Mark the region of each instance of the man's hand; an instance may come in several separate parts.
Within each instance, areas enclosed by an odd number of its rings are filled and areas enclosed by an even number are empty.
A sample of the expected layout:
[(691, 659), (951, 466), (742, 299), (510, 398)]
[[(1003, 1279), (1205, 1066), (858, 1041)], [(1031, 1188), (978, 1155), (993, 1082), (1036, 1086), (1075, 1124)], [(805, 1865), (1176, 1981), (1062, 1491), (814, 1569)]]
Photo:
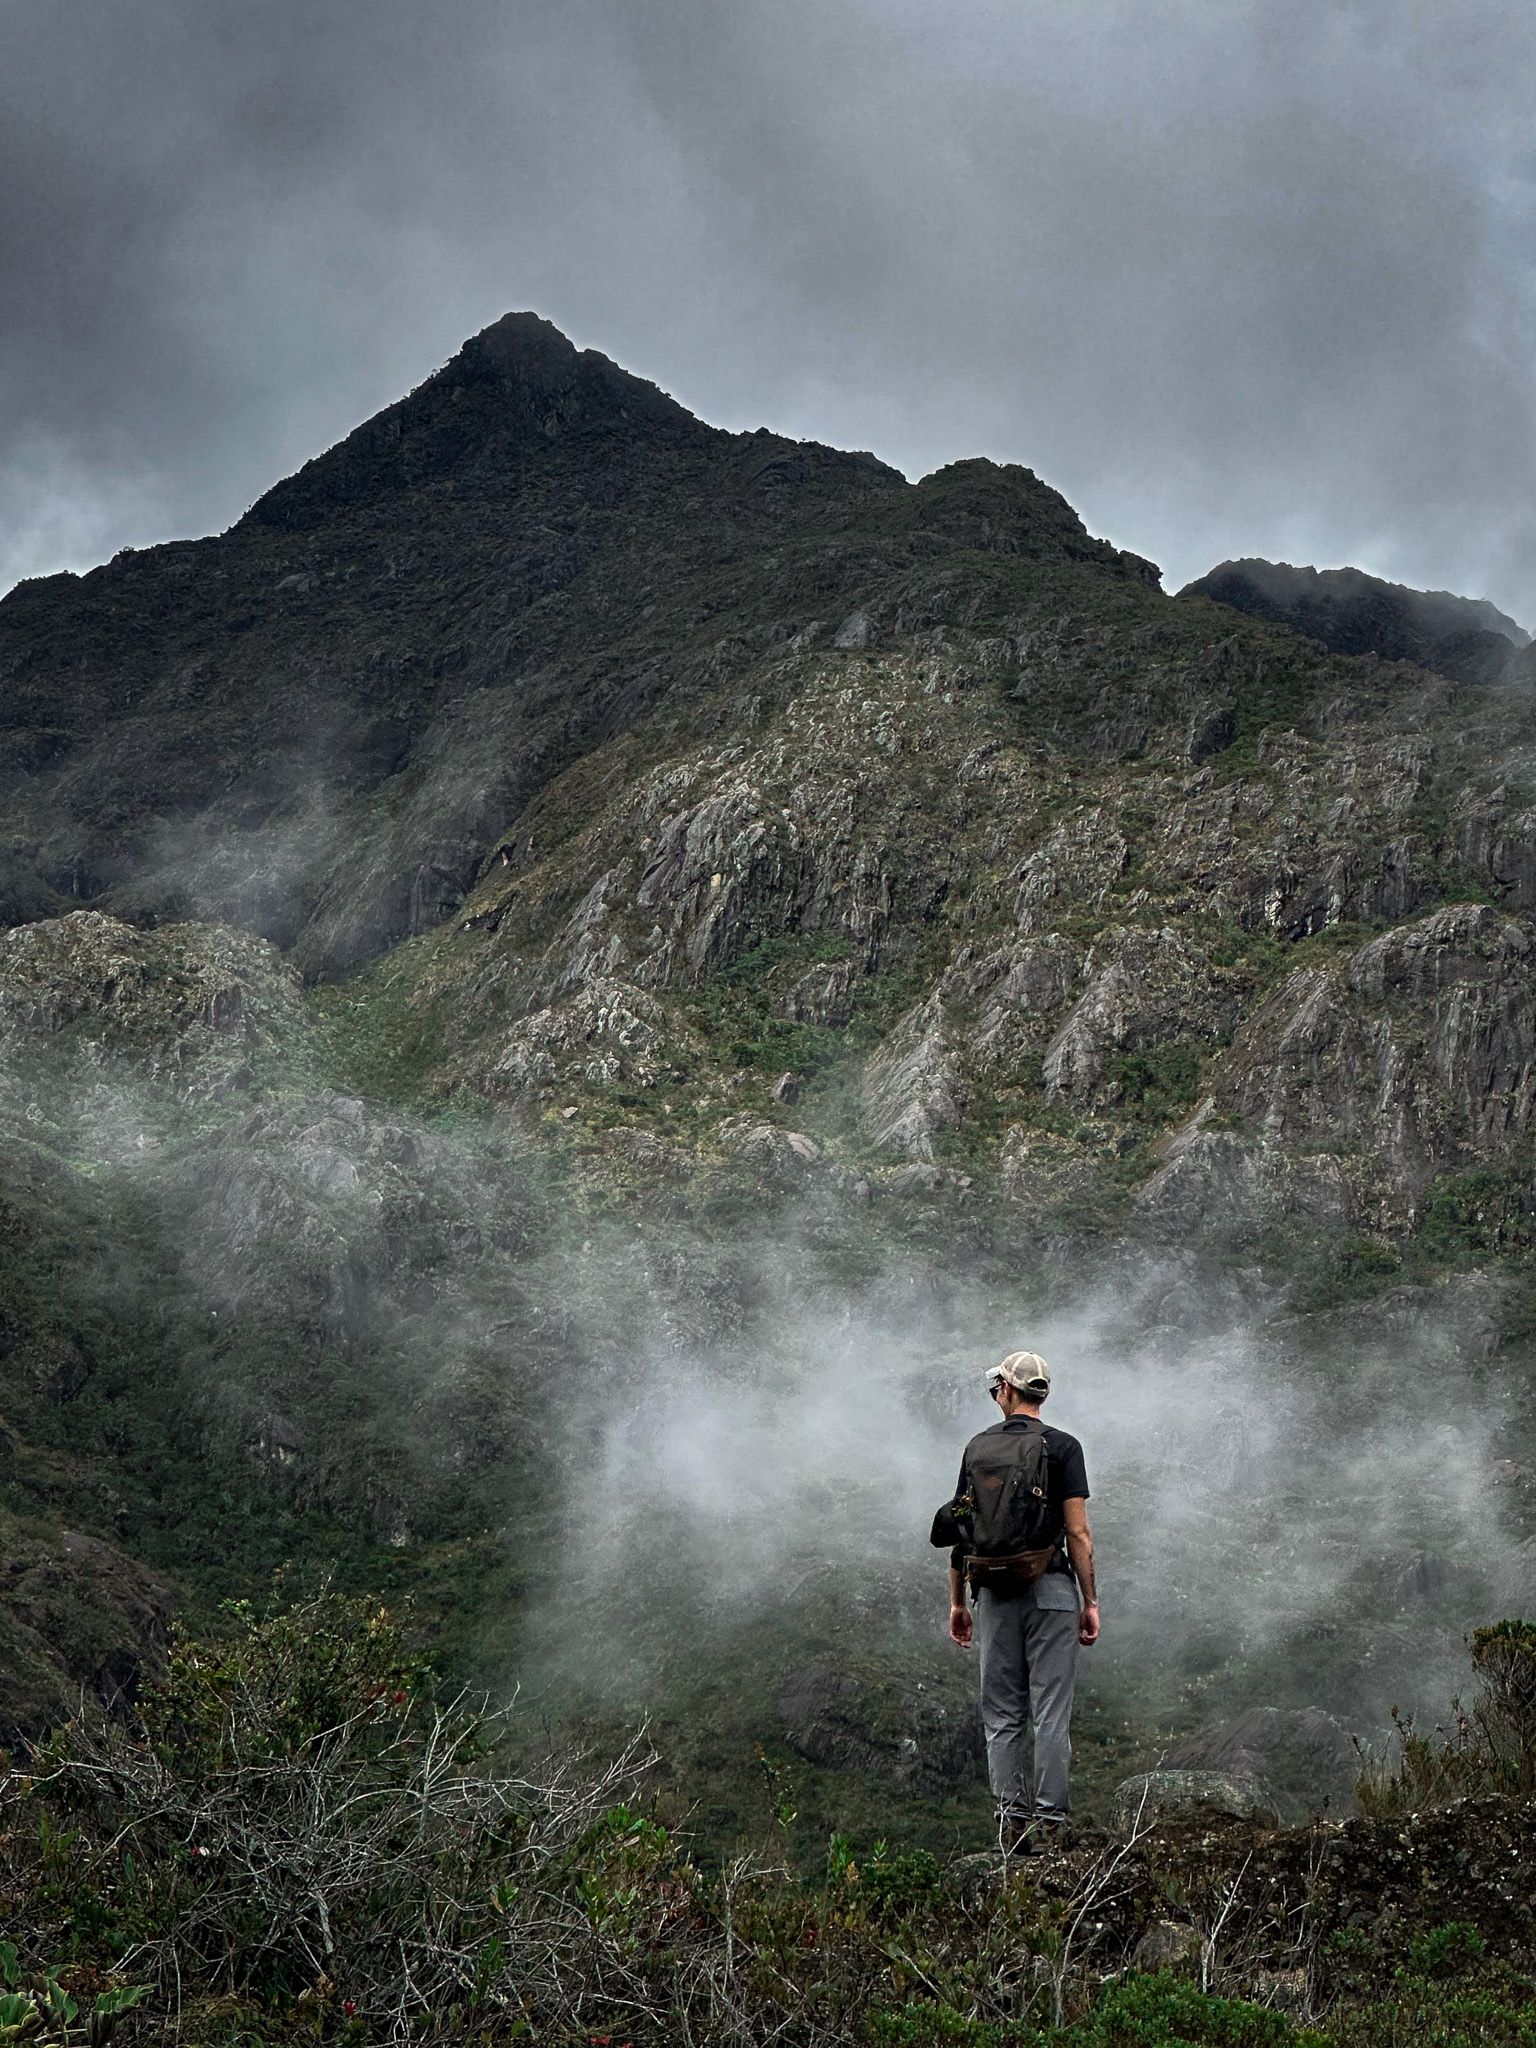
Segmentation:
[(1100, 1632), (1100, 1616), (1098, 1604), (1094, 1601), (1084, 1604), (1080, 1612), (1078, 1636), (1079, 1643), (1085, 1647), (1091, 1646), (1098, 1640)]
[(948, 1632), (951, 1640), (962, 1649), (967, 1649), (971, 1646), (973, 1625), (971, 1610), (963, 1603), (956, 1603), (951, 1606), (949, 1617)]

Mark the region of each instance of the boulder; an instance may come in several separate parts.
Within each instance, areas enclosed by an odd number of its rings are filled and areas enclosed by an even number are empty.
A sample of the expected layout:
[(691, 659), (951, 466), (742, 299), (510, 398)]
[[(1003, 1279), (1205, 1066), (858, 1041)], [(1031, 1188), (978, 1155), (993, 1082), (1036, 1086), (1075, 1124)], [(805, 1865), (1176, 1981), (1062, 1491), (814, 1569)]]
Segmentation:
[(1164, 1918), (1153, 1921), (1142, 1936), (1134, 1952), (1133, 1965), (1140, 1972), (1190, 1972), (1198, 1966), (1204, 1946), (1201, 1935), (1195, 1928), (1185, 1923)]
[(983, 1753), (979, 1714), (971, 1688), (912, 1688), (894, 1680), (865, 1679), (830, 1663), (818, 1662), (795, 1669), (780, 1688), (776, 1704), (788, 1742), (806, 1761), (824, 1769), (873, 1773), (912, 1792), (932, 1796), (952, 1789), (974, 1773)]
[(1123, 1836), (1130, 1836), (1143, 1827), (1180, 1821), (1199, 1822), (1219, 1817), (1273, 1823), (1277, 1818), (1274, 1801), (1258, 1780), (1219, 1770), (1161, 1768), (1123, 1780), (1115, 1789), (1112, 1806), (1112, 1826)]
[(63, 1531), (55, 1538), (24, 1537), (12, 1529), (0, 1555), (0, 1748), (37, 1736), (77, 1707), (82, 1691), (113, 1710), (131, 1700), (144, 1680), (162, 1676), (173, 1599), (167, 1584), (104, 1541), (81, 1532)]

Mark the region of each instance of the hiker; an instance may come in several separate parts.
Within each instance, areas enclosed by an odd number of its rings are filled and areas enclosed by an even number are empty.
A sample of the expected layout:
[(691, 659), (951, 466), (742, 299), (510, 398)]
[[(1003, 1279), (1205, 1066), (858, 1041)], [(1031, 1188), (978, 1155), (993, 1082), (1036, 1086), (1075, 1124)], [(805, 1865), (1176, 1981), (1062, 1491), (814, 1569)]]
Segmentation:
[[(967, 1444), (955, 1500), (935, 1518), (933, 1542), (951, 1541), (949, 1636), (962, 1649), (979, 1646), (982, 1718), (1001, 1845), (1007, 1855), (1066, 1840), (1069, 1805), (1070, 1722), (1078, 1649), (1097, 1642), (1100, 1626), (1082, 1447), (1076, 1438), (1040, 1421), (1040, 1408), (1050, 1392), (1051, 1368), (1034, 1352), (1012, 1352), (987, 1372), (987, 1387), (1003, 1418)], [(1034, 1729), (1032, 1790), (1026, 1770), (1026, 1725)]]

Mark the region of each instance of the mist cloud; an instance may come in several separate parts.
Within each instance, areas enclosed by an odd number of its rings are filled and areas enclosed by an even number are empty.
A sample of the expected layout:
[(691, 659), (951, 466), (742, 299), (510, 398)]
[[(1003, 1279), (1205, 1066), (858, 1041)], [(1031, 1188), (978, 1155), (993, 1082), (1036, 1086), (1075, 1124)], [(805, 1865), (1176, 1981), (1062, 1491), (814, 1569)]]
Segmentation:
[(713, 419), (870, 447), (914, 474), (971, 451), (1028, 462), (1067, 493), (1094, 529), (1163, 561), (1173, 585), (1231, 553), (1338, 562), (1490, 597), (1527, 622), (1536, 617), (1527, 99), (1536, 23), (1510, 0), (1424, 8), (1103, 0), (1068, 9), (1004, 0), (858, 0), (628, 6), (617, 0), (470, 0), (318, 11), (297, 1), (149, 0), (130, 10), (35, 8), (0, 8), (3, 339), (0, 582), (229, 522), (267, 485), (428, 373), (469, 333), (514, 306), (532, 306)]
[[(732, 1289), (744, 1306), (741, 1328), (700, 1338), (676, 1321), (687, 1287), (652, 1270), (655, 1250), (615, 1234), (570, 1287), (574, 1332), (593, 1373), (568, 1419), (569, 1508), (549, 1570), (558, 1640), (535, 1635), (534, 1663), (573, 1671), (584, 1694), (633, 1702), (679, 1652), (660, 1616), (681, 1614), (720, 1657), (743, 1630), (819, 1599), (841, 1622), (827, 1652), (928, 1635), (942, 1666), (947, 1558), (926, 1546), (929, 1518), (953, 1488), (963, 1443), (996, 1419), (981, 1385), (986, 1364), (1017, 1344), (1038, 1345), (1057, 1370), (1046, 1418), (1084, 1441), (1105, 1610), (1106, 1639), (1084, 1681), (1176, 1691), (1193, 1671), (1223, 1672), (1213, 1697), (1327, 1707), (1374, 1728), (1391, 1702), (1442, 1712), (1457, 1685), (1465, 1631), (1519, 1601), (1527, 1533), (1495, 1484), (1496, 1462), (1530, 1427), (1510, 1391), (1477, 1367), (1498, 1311), (1498, 1286), (1481, 1278), (1337, 1318), (1287, 1316), (1282, 1292), (1255, 1274), (1234, 1277), (1173, 1251), (1127, 1252), (1107, 1275), (1085, 1256), (1005, 1282), (866, 1245), (862, 1280), (849, 1284), (844, 1261), (767, 1225), (736, 1246)], [(565, 1629), (568, 1602), (584, 1616), (581, 1630)]]
[[(132, 1396), (175, 1424), (177, 1439), (409, 1550), (474, 1527), (498, 1536), (526, 1597), (475, 1616), (485, 1668), (540, 1711), (563, 1700), (633, 1719), (702, 1673), (765, 1656), (769, 1691), (814, 1654), (953, 1682), (961, 1669), (943, 1637), (946, 1559), (925, 1541), (932, 1512), (951, 1493), (964, 1441), (993, 1420), (981, 1374), (1005, 1348), (1039, 1347), (1057, 1371), (1047, 1417), (1084, 1441), (1107, 1628), (1085, 1679), (1099, 1696), (1203, 1703), (1215, 1715), (1251, 1703), (1322, 1706), (1371, 1731), (1394, 1701), (1433, 1714), (1457, 1689), (1464, 1631), (1517, 1606), (1529, 1581), (1531, 1393), (1493, 1352), (1505, 1282), (1478, 1273), (1329, 1316), (1293, 1316), (1277, 1280), (1168, 1248), (1018, 1243), (1012, 1260), (905, 1239), (893, 1195), (856, 1202), (836, 1176), (789, 1211), (741, 1186), (749, 1211), (710, 1217), (658, 1194), (641, 1217), (577, 1223), (569, 1194), (511, 1124), (418, 1116), (326, 1090), (277, 964), (249, 941), (229, 972), (252, 987), (210, 1024), (190, 997), (152, 1072), (127, 1054), (165, 982), (110, 970), (125, 991), (106, 1023), (77, 987), (41, 1039), (22, 990), (0, 1023), (0, 1150), (50, 1192), (39, 1214), (82, 1213), (106, 1246), (109, 1214), (135, 1219), (111, 1262), (112, 1315), (162, 1331), (160, 1379)], [(102, 1323), (91, 1258), (68, 1281), (84, 1327)], [(152, 943), (205, 950), (218, 935), (188, 927)]]

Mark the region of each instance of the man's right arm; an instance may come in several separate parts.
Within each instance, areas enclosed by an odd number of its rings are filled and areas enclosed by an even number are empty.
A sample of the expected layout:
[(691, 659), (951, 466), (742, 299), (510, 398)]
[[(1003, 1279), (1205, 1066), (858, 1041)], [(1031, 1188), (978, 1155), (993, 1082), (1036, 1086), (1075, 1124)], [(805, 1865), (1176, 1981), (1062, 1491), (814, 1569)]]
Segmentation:
[[(969, 1648), (972, 1640), (972, 1616), (967, 1600), (962, 1560), (964, 1551), (957, 1545), (951, 1554), (949, 1577), (949, 1607), (948, 1632), (950, 1639), (963, 1648)], [(958, 1501), (968, 1493), (968, 1477), (965, 1462), (963, 1458), (954, 1496)]]
[(969, 1648), (972, 1640), (972, 1614), (965, 1597), (965, 1582), (963, 1572), (952, 1564), (949, 1572), (950, 1592), (950, 1604), (948, 1632), (952, 1641), (962, 1648)]

